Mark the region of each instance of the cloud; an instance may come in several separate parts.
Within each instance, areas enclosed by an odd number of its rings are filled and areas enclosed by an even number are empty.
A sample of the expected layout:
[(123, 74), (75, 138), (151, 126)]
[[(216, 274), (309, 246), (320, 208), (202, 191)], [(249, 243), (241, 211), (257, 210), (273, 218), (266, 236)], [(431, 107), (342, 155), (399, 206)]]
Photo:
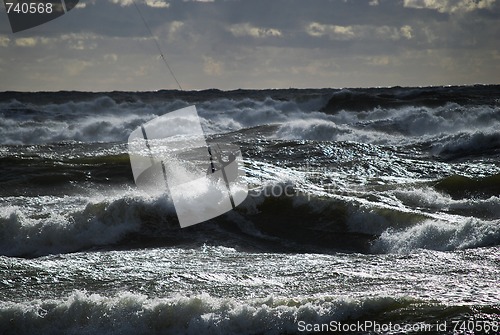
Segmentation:
[(384, 26), (358, 25), (345, 26), (321, 24), (316, 22), (311, 22), (305, 29), (308, 34), (313, 37), (321, 37), (326, 36), (333, 40), (343, 41), (354, 40), (365, 40), (369, 39), (374, 40), (398, 40), (401, 38), (411, 39), (413, 30), (411, 26), (405, 25), (400, 28), (383, 25)]
[(178, 33), (185, 25), (184, 22), (180, 21), (174, 21), (170, 23), (168, 29), (168, 40), (171, 42), (175, 40)]
[(169, 8), (170, 6), (171, 5), (167, 2), (160, 0), (146, 0), (146, 2), (147, 6), (155, 8)]
[(223, 63), (219, 61), (216, 61), (213, 57), (203, 56), (204, 63), (203, 66), (203, 72), (208, 75), (213, 76), (221, 76), (223, 72)]
[[(169, 8), (171, 4), (163, 0), (135, 0), (136, 4), (140, 3), (153, 8)], [(132, 5), (135, 2), (132, 0), (110, 0), (110, 2), (114, 4), (118, 4), (123, 7)]]
[(10, 38), (6, 36), (2, 35), (0, 35), (0, 47), (5, 47), (9, 46), (10, 42)]
[(313, 60), (309, 61), (307, 65), (301, 66), (292, 66), (289, 71), (294, 74), (301, 75), (305, 74), (315, 76), (328, 77), (334, 75), (336, 70), (338, 72), (339, 66), (332, 60), (322, 59)]
[(407, 39), (411, 39), (412, 38), (412, 34), (413, 30), (411, 26), (407, 25), (404, 26), (400, 28), (400, 32), (403, 37)]
[(430, 9), (435, 10), (441, 13), (469, 12), (481, 9), (492, 9), (495, 4), (496, 0), (430, 0), (404, 0), (404, 7), (410, 8), (423, 9)]
[(327, 36), (333, 40), (350, 40), (356, 38), (356, 34), (354, 31), (355, 28), (352, 26), (343, 26), (322, 24), (316, 22), (312, 22), (306, 27), (306, 31), (310, 36), (317, 37)]
[(108, 61), (115, 62), (118, 60), (118, 56), (119, 55), (111, 53), (113, 54), (106, 54), (104, 55), (104, 59)]
[(86, 69), (92, 66), (92, 63), (87, 61), (75, 60), (69, 60), (71, 61), (67, 61), (67, 62), (64, 66), (66, 73), (71, 77), (78, 76), (83, 73)]
[(82, 40), (77, 40), (70, 44), (70, 48), (76, 50), (92, 50), (97, 48), (97, 43), (87, 43), (86, 41)]
[(268, 28), (262, 28), (253, 26), (247, 22), (243, 24), (232, 25), (227, 29), (236, 37), (249, 36), (255, 38), (277, 37), (281, 37), (282, 33), (278, 29)]
[(38, 42), (42, 45), (49, 46), (53, 46), (57, 44), (61, 44), (61, 47), (64, 48), (68, 47), (69, 49), (78, 50), (95, 50), (98, 46), (98, 41), (103, 40), (103, 37), (92, 33), (71, 33), (69, 34), (63, 34), (59, 36), (55, 37), (43, 37), (33, 38), (21, 39), (21, 41), (16, 41), (16, 45), (21, 46), (35, 46)]
[[(363, 1), (347, 0), (232, 0), (212, 1), (190, 0), (135, 0), (142, 14), (183, 87), (197, 89), (213, 87), (227, 89), (242, 87), (262, 88), (269, 87), (326, 87), (449, 84), (476, 82), (498, 82), (500, 75), (498, 40), (500, 33), (500, 0), (403, 0), (399, 1), (367, 0)], [(12, 34), (7, 22), (0, 26), (0, 57), (4, 62), (0, 90), (18, 89), (23, 90), (79, 89), (88, 90), (138, 90), (177, 87), (159, 57), (159, 51), (131, 0), (80, 0), (78, 8), (60, 18), (17, 35)], [(69, 60), (78, 61), (75, 67), (59, 69)], [(30, 62), (35, 54), (44, 61), (44, 66)]]
[(133, 4), (133, 0), (109, 0), (114, 4), (118, 4), (123, 7), (125, 6), (129, 6)]
[(35, 38), (28, 37), (26, 38), (19, 38), (15, 40), (15, 42), (16, 46), (25, 47), (33, 47), (37, 45), (37, 39)]
[(360, 59), (364, 61), (366, 64), (370, 65), (381, 66), (385, 66), (390, 64), (391, 62), (391, 60), (389, 56), (375, 56), (371, 57), (360, 57)]

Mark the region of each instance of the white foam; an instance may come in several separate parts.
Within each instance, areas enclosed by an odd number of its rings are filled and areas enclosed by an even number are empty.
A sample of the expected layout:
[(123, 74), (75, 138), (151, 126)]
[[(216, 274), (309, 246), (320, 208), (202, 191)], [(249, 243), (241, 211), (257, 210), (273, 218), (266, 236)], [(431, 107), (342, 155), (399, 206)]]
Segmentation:
[(453, 199), (448, 195), (437, 191), (430, 187), (423, 187), (419, 188), (413, 187), (406, 189), (398, 189), (387, 193), (394, 196), (406, 206), (412, 208), (419, 208), (434, 212), (443, 212), (463, 214), (473, 214), (480, 217), (485, 218), (489, 217), (494, 218), (500, 217), (500, 197), (493, 196), (486, 199), (476, 198)]
[(71, 210), (66, 210), (62, 199), (59, 211), (57, 206), (52, 206), (48, 209), (40, 213), (30, 213), (24, 212), (27, 208), (9, 206), (1, 209), (0, 216), (0, 254), (14, 256), (36, 256), (54, 253), (60, 253), (77, 251), (86, 248), (112, 244), (117, 242), (128, 233), (137, 232), (141, 226), (141, 213), (173, 213), (173, 209), (167, 198), (149, 198), (145, 196), (138, 196), (122, 195), (114, 198), (96, 197), (86, 200), (86, 205), (80, 206)]
[[(437, 143), (435, 150), (450, 144), (455, 138), (449, 138), (459, 133), (472, 135), (477, 132), (484, 132), (487, 136), (496, 132), (500, 123), (500, 108), (489, 106), (464, 107), (450, 103), (444, 106), (434, 108), (426, 107), (376, 108), (368, 112), (357, 112), (343, 111), (330, 115), (318, 111), (324, 102), (324, 97), (302, 102), (291, 100), (285, 101), (271, 98), (234, 100), (225, 98), (208, 100), (197, 104), (197, 108), (202, 120), (203, 130), (207, 133), (222, 133), (271, 124), (282, 125), (275, 137), (285, 139), (328, 140), (353, 141), (376, 144), (410, 144), (421, 141)], [(70, 102), (37, 106), (16, 102), (0, 103), (0, 111), (5, 110), (10, 111), (8, 116), (0, 118), (1, 144), (37, 144), (64, 141), (100, 142), (113, 141), (125, 141), (128, 135), (139, 126), (157, 116), (188, 106), (190, 102), (178, 100), (145, 103), (140, 101), (117, 103), (109, 97), (104, 96), (88, 101)], [(476, 136), (469, 141), (482, 140)], [(26, 108), (37, 112), (24, 112)]]
[(288, 298), (272, 297), (240, 301), (223, 298), (216, 298), (206, 294), (189, 297), (179, 296), (151, 299), (143, 295), (126, 292), (110, 297), (78, 291), (63, 300), (32, 301), (27, 303), (0, 303), (0, 328), (7, 331), (6, 334), (118, 334), (122, 335), (159, 333), (178, 334), (271, 334), (295, 333), (298, 331), (298, 322), (313, 323), (328, 323), (333, 320), (341, 321), (400, 306), (413, 300), (406, 298), (382, 297), (372, 297), (357, 299), (330, 296), (314, 297), (294, 297)]
[(452, 222), (433, 220), (427, 220), (421, 223), (405, 229), (387, 229), (375, 242), (372, 249), (374, 252), (407, 253), (419, 249), (427, 249), (443, 251), (495, 245), (500, 244), (500, 220), (486, 221), (473, 218), (465, 218), (460, 222)]
[[(100, 97), (93, 100), (76, 102), (70, 101), (66, 103), (36, 106), (28, 104), (24, 105), (16, 101), (8, 103), (0, 103), (0, 110), (21, 110), (7, 117), (0, 118), (0, 131), (2, 135), (1, 144), (39, 144), (66, 141), (97, 142), (124, 141), (135, 128), (158, 115), (169, 111), (168, 105), (146, 104), (140, 102), (128, 103), (117, 103), (109, 97)], [(36, 112), (25, 113), (26, 108)]]

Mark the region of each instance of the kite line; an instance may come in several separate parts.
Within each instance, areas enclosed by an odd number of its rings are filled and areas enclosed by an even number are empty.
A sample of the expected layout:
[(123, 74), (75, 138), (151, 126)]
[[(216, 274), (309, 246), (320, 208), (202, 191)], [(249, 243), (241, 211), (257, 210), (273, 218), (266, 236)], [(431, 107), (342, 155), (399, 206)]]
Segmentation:
[(155, 35), (153, 33), (139, 8), (136, 3), (135, 0), (131, 0), (134, 5), (141, 18), (149, 33), (153, 39), (159, 52), (162, 59), (176, 83), (180, 90), (183, 90), (172, 69), (168, 63), (166, 58)]

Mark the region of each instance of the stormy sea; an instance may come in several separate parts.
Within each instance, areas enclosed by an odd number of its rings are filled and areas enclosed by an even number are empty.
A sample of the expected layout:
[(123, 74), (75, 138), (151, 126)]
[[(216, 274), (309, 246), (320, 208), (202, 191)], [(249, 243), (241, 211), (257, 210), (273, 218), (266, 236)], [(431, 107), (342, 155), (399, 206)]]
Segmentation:
[[(0, 92), (0, 334), (295, 334), (339, 332), (357, 334), (499, 334), (500, 320), (500, 86), (478, 85), (407, 88), (238, 90), (127, 92)], [(208, 141), (236, 144), (241, 150), (249, 193), (245, 201), (233, 210), (208, 221), (181, 229), (169, 192), (154, 196), (135, 187), (126, 140), (133, 131), (153, 118), (195, 104)]]

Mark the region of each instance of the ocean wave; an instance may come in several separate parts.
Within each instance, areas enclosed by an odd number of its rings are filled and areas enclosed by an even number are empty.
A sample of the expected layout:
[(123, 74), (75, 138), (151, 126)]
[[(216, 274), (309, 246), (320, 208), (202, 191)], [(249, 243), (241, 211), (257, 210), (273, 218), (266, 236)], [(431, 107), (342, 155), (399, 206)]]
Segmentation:
[(279, 139), (292, 140), (301, 139), (321, 141), (334, 141), (342, 139), (343, 140), (347, 139), (347, 134), (352, 134), (353, 130), (345, 125), (338, 125), (334, 122), (322, 119), (300, 119), (284, 123), (275, 134), (275, 137)]
[(490, 131), (488, 130), (482, 131), (464, 132), (457, 134), (446, 136), (434, 142), (431, 146), (431, 152), (435, 155), (441, 156), (448, 159), (468, 157), (473, 156), (496, 155), (500, 154), (500, 133), (496, 128)]
[(70, 101), (57, 104), (38, 105), (22, 103), (16, 100), (0, 104), (0, 127), (2, 134), (2, 144), (9, 144), (13, 145), (55, 143), (63, 141), (104, 142), (124, 141), (134, 129), (155, 116), (159, 109), (152, 106), (137, 102), (131, 103), (124, 102), (119, 104), (107, 96), (102, 96), (89, 101), (80, 101), (76, 102)]
[[(126, 140), (132, 131), (153, 118), (192, 104), (190, 99), (183, 100), (175, 99), (165, 101), (160, 98), (152, 101), (143, 102), (140, 98), (122, 101), (117, 99), (113, 94), (96, 96), (82, 101), (60, 101), (56, 103), (39, 104), (14, 101), (0, 102), (0, 129), (2, 133), (1, 143), (10, 145), (55, 143), (63, 141), (98, 142), (122, 142)], [(228, 99), (223, 97), (206, 101), (200, 101), (197, 105), (198, 110), (204, 130), (207, 134), (221, 133), (272, 123), (281, 123), (291, 119), (296, 119), (320, 106), (322, 99), (315, 97), (302, 102), (292, 99), (288, 101), (277, 100), (264, 96), (257, 99)]]
[(462, 105), (468, 105), (480, 103), (485, 105), (495, 103), (493, 91), (488, 89), (487, 86), (464, 86), (460, 87), (439, 87), (405, 88), (399, 87), (371, 89), (343, 89), (333, 93), (329, 101), (321, 110), (328, 113), (335, 113), (343, 110), (359, 112), (360, 111), (370, 111), (376, 108), (392, 109), (410, 106), (415, 107), (437, 107), (445, 105), (449, 103), (456, 103)]
[[(328, 199), (315, 199), (300, 193), (289, 184), (276, 184), (268, 186), (259, 193), (249, 196), (245, 202), (235, 210), (202, 224), (183, 229), (179, 227), (172, 201), (167, 196), (153, 197), (146, 195), (136, 195), (100, 196), (81, 200), (84, 204), (74, 205), (72, 210), (68, 210), (62, 198), (60, 205), (52, 204), (57, 210), (43, 204), (28, 204), (28, 207), (4, 207), (0, 216), (0, 253), (9, 256), (31, 257), (49, 254), (73, 252), (98, 247), (133, 247), (154, 244), (179, 246), (205, 243), (258, 250), (286, 250), (290, 251), (341, 250), (366, 251), (375, 231), (382, 232), (382, 228), (372, 225), (369, 233), (358, 231), (350, 233), (347, 226), (349, 217), (355, 216), (356, 205), (352, 206), (348, 201)], [(385, 227), (390, 226), (382, 219), (378, 219)], [(286, 189), (287, 194), (275, 193)], [(366, 214), (373, 217), (378, 214)]]
[(112, 154), (98, 157), (82, 157), (66, 159), (62, 157), (49, 159), (40, 157), (12, 157), (0, 158), (1, 171), (0, 182), (3, 186), (0, 190), (0, 196), (30, 195), (59, 194), (73, 194), (73, 190), (77, 189), (83, 184), (91, 182), (96, 185), (108, 186), (119, 184), (132, 184), (133, 180), (128, 154)]
[[(467, 225), (463, 223), (466, 217), (476, 212), (478, 218), (498, 219), (498, 196), (485, 199), (454, 200), (438, 193), (433, 200), (429, 200), (432, 189), (421, 191), (393, 191), (383, 192), (371, 200), (347, 195), (322, 194), (320, 190), (315, 194), (304, 192), (299, 184), (285, 183), (269, 184), (259, 191), (252, 190), (246, 200), (236, 209), (216, 218), (192, 227), (180, 229), (172, 201), (166, 196), (154, 197), (129, 191), (111, 195), (80, 197), (77, 204), (74, 197), (66, 199), (52, 199), (45, 204), (38, 199), (34, 202), (20, 199), (11, 201), (11, 206), (3, 207), (0, 214), (0, 254), (8, 256), (27, 257), (73, 252), (97, 248), (132, 248), (154, 246), (196, 247), (203, 244), (233, 247), (243, 250), (271, 252), (358, 252), (362, 253), (411, 251), (420, 248), (455, 250), (500, 244), (500, 229), (487, 221), (471, 218)], [(442, 209), (442, 213), (436, 213), (435, 205)]]
[(372, 251), (384, 253), (408, 253), (420, 249), (427, 249), (443, 251), (456, 250), (492, 246), (500, 244), (500, 220), (487, 221), (471, 218), (466, 218), (459, 222), (452, 222), (433, 220), (429, 220), (406, 229), (388, 229), (375, 241), (372, 247)]
[[(426, 308), (432, 309), (409, 297), (381, 297), (353, 298), (330, 296), (308, 297), (271, 297), (241, 301), (224, 298), (216, 298), (206, 294), (202, 294), (190, 297), (180, 295), (166, 298), (149, 298), (144, 295), (126, 292), (111, 296), (75, 291), (65, 299), (13, 303), (5, 302), (0, 303), (0, 326), (4, 334), (142, 334), (287, 334), (300, 333), (299, 320), (304, 324), (328, 324), (332, 321), (361, 320), (365, 317), (375, 318), (390, 314), (393, 322), (401, 321), (404, 325), (407, 308), (412, 308), (413, 313), (425, 313)], [(468, 308), (462, 308), (459, 312), (466, 312)]]
[(290, 250), (301, 251), (350, 249), (355, 250), (367, 250), (367, 244), (372, 237), (358, 232), (350, 235), (345, 226), (345, 218), (335, 219), (336, 214), (346, 215), (348, 204), (341, 202), (320, 201), (316, 204), (310, 203), (305, 196), (269, 196), (263, 195), (249, 197), (236, 211), (232, 211), (202, 224), (183, 229), (179, 225), (172, 202), (168, 197), (130, 196), (125, 195), (114, 198), (81, 200), (87, 203), (72, 210), (43, 210), (39, 212), (36, 208), (44, 205), (30, 205), (32, 213), (24, 212), (23, 208), (10, 206), (3, 209), (0, 215), (0, 254), (9, 256), (28, 257), (79, 251), (97, 247), (112, 248), (131, 248), (156, 244), (168, 246), (179, 246), (200, 245), (205, 243), (256, 250)]
[[(81, 209), (75, 209), (61, 212), (50, 210), (39, 212), (35, 209), (35, 213), (24, 213), (23, 208), (10, 206), (2, 209), (0, 216), (0, 251), (2, 255), (27, 257), (70, 252), (101, 246), (109, 246), (120, 242), (129, 234), (145, 229), (142, 223), (143, 218), (159, 212), (170, 213), (170, 220), (175, 217), (174, 207), (163, 198), (149, 200), (145, 198), (125, 196), (114, 200), (101, 199), (100, 201), (92, 200)], [(171, 224), (168, 219), (164, 218), (161, 223), (165, 225)]]
[[(500, 108), (489, 106), (478, 106), (466, 107), (453, 104), (435, 107), (405, 107), (390, 109), (375, 108), (364, 112), (341, 111), (333, 115), (314, 112), (304, 112), (300, 114), (284, 115), (282, 120), (275, 119), (275, 123), (279, 126), (272, 138), (290, 140), (339, 141), (350, 141), (369, 144), (407, 146), (416, 144), (427, 149), (434, 155), (459, 153), (468, 150), (483, 153), (487, 150), (498, 150), (497, 131), (500, 121)], [(253, 121), (256, 126), (259, 122), (266, 123), (258, 118)]]
[[(322, 107), (331, 95), (331, 91), (318, 90), (314, 93), (286, 90), (281, 93), (272, 91), (214, 92), (187, 92), (176, 94), (170, 92), (165, 100), (163, 93), (135, 93), (126, 98), (128, 92), (115, 92), (103, 94), (47, 93), (46, 101), (37, 95), (41, 102), (36, 103), (29, 93), (26, 97), (12, 94), (19, 100), (12, 99), (0, 101), (0, 118), (1, 144), (44, 144), (65, 141), (96, 142), (124, 142), (134, 129), (155, 117), (192, 104), (197, 106), (204, 131), (208, 134), (219, 134), (275, 124), (281, 126), (272, 138), (281, 139), (297, 139), (325, 141), (353, 141), (365, 143), (401, 145), (419, 143), (441, 143), (442, 149), (433, 147), (435, 151), (453, 151), (452, 142), (457, 139), (444, 140), (448, 137), (461, 133), (472, 135), (477, 132), (493, 133), (500, 123), (500, 107), (485, 95), (477, 95), (475, 101), (470, 93), (466, 99), (456, 92), (456, 98), (450, 97), (450, 93), (442, 93), (439, 99), (432, 97), (430, 91), (415, 89), (400, 89), (389, 94), (382, 89), (378, 91), (368, 90), (354, 94), (348, 90), (334, 91), (333, 96), (348, 96), (347, 100), (369, 106), (361, 108), (342, 108), (342, 103), (336, 103), (336, 112), (332, 113)], [(387, 100), (391, 94), (405, 104), (376, 104), (377, 99)], [(425, 97), (427, 103), (413, 105), (408, 103), (414, 97)], [(430, 103), (436, 99), (438, 104)]]
[(292, 120), (279, 125), (277, 131), (271, 137), (277, 140), (298, 140), (321, 141), (335, 141), (344, 142), (348, 141), (352, 142), (382, 145), (392, 144), (396, 142), (401, 144), (408, 143), (407, 139), (403, 136), (396, 134), (389, 136), (385, 133), (369, 129), (362, 129), (351, 124), (343, 124), (333, 119), (311, 118), (303, 117), (297, 120)]
[[(419, 208), (424, 209), (428, 212), (439, 212), (467, 217), (472, 216), (482, 219), (495, 219), (500, 217), (500, 195), (491, 196), (481, 191), (481, 186), (486, 186), (480, 182), (479, 185), (474, 184), (473, 179), (456, 176), (451, 176), (434, 183), (434, 187), (410, 187), (406, 189), (398, 189), (387, 192), (389, 197), (394, 197), (400, 201), (404, 206), (411, 208)], [(457, 196), (453, 198), (448, 193), (456, 195), (460, 194), (468, 194), (468, 197), (461, 197)], [(458, 179), (458, 187), (452, 184), (454, 179)], [(498, 195), (498, 187), (493, 186), (492, 189), (496, 190)], [(482, 180), (488, 181), (488, 176)], [(466, 183), (459, 183), (463, 179)], [(451, 182), (452, 186), (445, 185)], [(449, 190), (445, 191), (448, 186)], [(469, 189), (466, 185), (469, 184)]]
[(446, 177), (440, 180), (434, 185), (435, 189), (450, 195), (455, 199), (466, 198), (488, 198), (494, 196), (500, 196), (500, 174), (496, 174), (478, 178), (471, 178), (459, 175), (454, 175)]

